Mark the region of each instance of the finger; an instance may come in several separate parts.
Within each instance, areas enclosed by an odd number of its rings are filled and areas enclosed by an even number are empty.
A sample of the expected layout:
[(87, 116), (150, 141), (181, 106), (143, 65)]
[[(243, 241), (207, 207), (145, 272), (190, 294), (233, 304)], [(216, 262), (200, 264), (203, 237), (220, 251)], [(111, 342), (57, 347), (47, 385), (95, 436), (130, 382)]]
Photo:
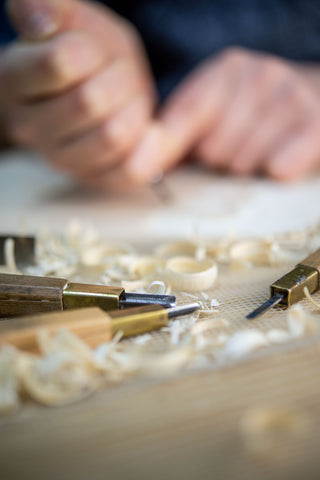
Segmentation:
[(151, 125), (139, 146), (126, 163), (126, 173), (134, 182), (143, 184), (148, 183), (162, 171), (166, 170), (183, 158), (194, 145), (206, 132), (209, 124), (213, 124), (220, 115), (234, 82), (229, 66), (221, 69), (218, 61), (215, 66), (207, 65), (194, 73), (172, 95), (160, 113), (159, 119)]
[(269, 109), (258, 118), (250, 130), (247, 131), (241, 146), (231, 159), (230, 164), (230, 170), (236, 173), (245, 174), (257, 172), (262, 164), (267, 160), (271, 153), (282, 140), (284, 138), (300, 124), (303, 113), (302, 109), (287, 101), (270, 104)]
[(224, 167), (228, 164), (235, 154), (245, 135), (254, 127), (261, 105), (261, 97), (260, 92), (253, 88), (252, 82), (246, 78), (238, 87), (232, 96), (230, 96), (229, 102), (221, 116), (221, 119), (217, 126), (212, 125), (210, 131), (201, 141), (195, 152), (196, 157), (200, 159), (201, 163), (211, 167)]
[(91, 131), (73, 140), (54, 152), (48, 153), (56, 167), (69, 171), (79, 176), (90, 177), (97, 177), (124, 159), (141, 137), (151, 116), (152, 108), (149, 101), (144, 96), (140, 96), (132, 101), (128, 106), (120, 111), (110, 120), (103, 123)]
[(7, 12), (11, 21), (18, 32), (28, 39), (38, 39), (45, 38), (53, 34), (72, 23), (72, 8), (75, 2), (68, 0), (9, 0), (6, 2)]
[(11, 136), (19, 140), (21, 131), (25, 140), (27, 133), (29, 141), (53, 145), (59, 142), (63, 141), (92, 129), (102, 121), (107, 119), (113, 114), (118, 111), (129, 101), (143, 91), (143, 81), (135, 71), (133, 65), (124, 61), (115, 61), (102, 71), (79, 86), (55, 98), (16, 108), (11, 123)]
[(229, 167), (245, 140), (252, 137), (252, 133), (260, 122), (268, 113), (273, 106), (284, 101), (288, 72), (279, 64), (269, 59), (259, 58), (252, 56), (251, 60), (244, 67), (242, 75), (238, 75), (238, 81), (234, 94), (230, 96), (230, 100), (224, 111), (216, 128), (212, 125), (210, 131), (200, 143), (196, 151), (197, 157), (206, 165), (218, 167)]
[(110, 9), (103, 5), (93, 2), (73, 0), (7, 0), (7, 10), (10, 18), (14, 26), (24, 39), (31, 40), (42, 40), (62, 32), (79, 31), (83, 31), (99, 39), (102, 45), (107, 46), (108, 50), (112, 56), (117, 56), (117, 54), (127, 52), (132, 52), (133, 48), (133, 44), (140, 44), (138, 36), (133, 28), (127, 24)]
[(272, 156), (267, 164), (265, 168), (266, 172), (275, 179), (287, 181), (294, 180), (306, 176), (320, 166), (320, 139), (319, 135), (320, 127), (320, 121), (319, 119), (311, 125), (306, 126), (298, 131), (293, 133), (274, 151)]
[(43, 96), (48, 96), (62, 92), (81, 82), (100, 69), (105, 61), (106, 55), (91, 37), (83, 33), (73, 33), (63, 34), (45, 42), (30, 44), (15, 43), (1, 55), (0, 66), (0, 79), (3, 101), (6, 105), (10, 101), (30, 101)]

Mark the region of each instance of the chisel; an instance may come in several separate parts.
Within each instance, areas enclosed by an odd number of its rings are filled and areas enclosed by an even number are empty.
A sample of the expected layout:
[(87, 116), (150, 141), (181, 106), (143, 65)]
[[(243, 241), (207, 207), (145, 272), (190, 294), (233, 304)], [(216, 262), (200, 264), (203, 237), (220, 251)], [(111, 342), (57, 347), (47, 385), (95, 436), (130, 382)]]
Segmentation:
[(73, 310), (62, 312), (53, 312), (31, 316), (8, 319), (0, 322), (0, 347), (5, 344), (11, 344), (25, 351), (34, 352), (38, 350), (37, 335), (39, 328), (44, 327), (53, 334), (62, 329), (67, 329), (93, 347), (104, 342), (110, 341), (117, 332), (121, 331), (123, 337), (131, 336), (158, 329), (166, 325), (171, 318), (181, 315), (191, 314), (201, 306), (197, 303), (190, 304), (166, 309), (159, 305), (147, 305), (109, 312), (107, 313), (96, 307)]
[(58, 310), (72, 309), (97, 306), (104, 310), (112, 310), (147, 304), (158, 304), (168, 308), (175, 306), (175, 297), (171, 295), (165, 295), (130, 293), (125, 292), (124, 288), (110, 286), (76, 283), (72, 283), (65, 279), (11, 274), (0, 274), (0, 317), (6, 317)]
[(310, 255), (296, 266), (295, 268), (275, 282), (270, 286), (271, 294), (269, 300), (249, 314), (246, 318), (253, 319), (264, 313), (277, 304), (284, 305), (288, 307), (305, 297), (304, 290), (306, 286), (310, 293), (313, 293), (319, 290), (320, 286), (320, 248)]

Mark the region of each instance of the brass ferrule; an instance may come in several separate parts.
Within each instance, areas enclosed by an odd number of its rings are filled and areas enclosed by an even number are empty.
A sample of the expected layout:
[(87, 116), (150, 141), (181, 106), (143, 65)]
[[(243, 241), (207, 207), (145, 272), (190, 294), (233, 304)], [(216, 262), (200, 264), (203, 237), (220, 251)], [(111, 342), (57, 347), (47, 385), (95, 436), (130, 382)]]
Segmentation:
[(294, 269), (275, 282), (271, 286), (271, 297), (279, 293), (285, 295), (280, 304), (290, 306), (305, 297), (303, 290), (306, 286), (311, 294), (312, 293), (319, 289), (319, 271), (315, 268), (306, 265), (298, 264)]
[(124, 293), (124, 289), (120, 287), (112, 287), (101, 285), (96, 285), (76, 283), (71, 283), (67, 282), (62, 292), (63, 304), (63, 309), (73, 309), (83, 307), (92, 307), (97, 306), (106, 311), (119, 309), (120, 296)]
[(123, 331), (123, 337), (126, 337), (135, 335), (158, 329), (166, 325), (168, 321), (168, 315), (166, 309), (159, 305), (146, 305), (139, 307), (129, 308), (125, 310), (110, 313), (109, 315), (112, 320), (111, 323), (112, 337), (119, 331)]

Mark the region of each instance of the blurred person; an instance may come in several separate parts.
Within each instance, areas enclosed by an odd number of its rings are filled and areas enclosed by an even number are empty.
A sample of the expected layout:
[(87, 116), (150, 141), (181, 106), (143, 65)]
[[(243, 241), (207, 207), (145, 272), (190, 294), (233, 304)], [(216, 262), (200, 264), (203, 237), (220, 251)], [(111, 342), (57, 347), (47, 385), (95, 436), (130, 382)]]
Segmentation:
[(30, 147), (44, 155), (53, 166), (70, 173), (84, 183), (95, 186), (148, 184), (187, 157), (209, 168), (244, 175), (262, 173), (279, 180), (293, 180), (314, 173), (320, 166), (320, 3), (316, 0), (198, 0), (120, 0), (100, 2), (73, 0), (8, 0), (7, 6), (8, 15), (19, 36), (14, 36), (3, 14), (1, 19), (0, 82), (0, 118), (5, 138), (14, 144)]

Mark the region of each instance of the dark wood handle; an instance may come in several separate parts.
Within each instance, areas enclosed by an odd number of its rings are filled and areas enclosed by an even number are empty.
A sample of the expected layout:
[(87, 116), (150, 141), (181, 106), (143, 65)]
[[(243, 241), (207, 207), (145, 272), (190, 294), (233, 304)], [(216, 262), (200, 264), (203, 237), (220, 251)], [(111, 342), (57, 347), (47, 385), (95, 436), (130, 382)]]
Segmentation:
[(46, 277), (38, 277), (22, 275), (0, 274), (0, 317), (4, 317), (15, 316), (47, 311), (62, 310), (63, 306), (62, 301), (62, 296), (63, 288), (67, 285), (68, 281), (63, 279), (50, 278)]
[(314, 252), (307, 257), (307, 258), (300, 262), (301, 265), (304, 265), (315, 268), (316, 269), (320, 272), (320, 248)]

